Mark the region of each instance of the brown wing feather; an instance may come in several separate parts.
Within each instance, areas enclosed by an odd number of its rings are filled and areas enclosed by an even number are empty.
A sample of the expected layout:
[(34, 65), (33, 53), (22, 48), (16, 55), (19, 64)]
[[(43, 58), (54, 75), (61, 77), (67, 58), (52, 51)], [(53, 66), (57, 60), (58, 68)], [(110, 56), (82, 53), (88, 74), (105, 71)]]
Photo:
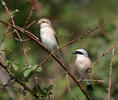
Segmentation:
[(59, 48), (59, 42), (57, 37), (56, 34), (55, 30), (51, 27), (54, 33), (54, 35), (56, 39), (58, 47), (56, 47), (60, 50), (58, 50), (58, 55), (62, 62), (62, 54), (61, 50)]
[(56, 34), (55, 30), (51, 27), (52, 31), (53, 29), (54, 35), (55, 37), (58, 45), (59, 47), (59, 42), (57, 37)]

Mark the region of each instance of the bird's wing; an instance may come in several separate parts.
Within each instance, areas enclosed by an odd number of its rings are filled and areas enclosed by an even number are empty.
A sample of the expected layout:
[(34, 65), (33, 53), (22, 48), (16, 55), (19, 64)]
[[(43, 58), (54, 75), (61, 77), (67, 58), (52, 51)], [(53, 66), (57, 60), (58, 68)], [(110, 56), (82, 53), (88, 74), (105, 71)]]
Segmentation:
[(58, 51), (58, 55), (61, 60), (62, 60), (62, 54), (61, 50), (59, 48), (59, 42), (57, 37), (56, 34), (55, 30), (51, 27), (52, 31), (53, 30), (55, 38), (57, 42), (57, 46), (58, 44), (57, 48), (59, 49)]
[(59, 47), (59, 42), (57, 37), (56, 34), (55, 30), (51, 27), (52, 31), (53, 29), (54, 35), (55, 37), (58, 45)]

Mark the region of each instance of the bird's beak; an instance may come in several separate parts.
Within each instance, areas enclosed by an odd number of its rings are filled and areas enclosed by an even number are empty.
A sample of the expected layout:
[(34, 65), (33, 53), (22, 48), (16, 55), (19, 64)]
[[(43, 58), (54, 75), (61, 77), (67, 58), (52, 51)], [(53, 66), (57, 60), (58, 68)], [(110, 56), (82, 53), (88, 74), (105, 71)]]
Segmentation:
[(42, 23), (38, 22), (37, 25), (40, 25)]
[(71, 54), (76, 55), (76, 53), (74, 52)]

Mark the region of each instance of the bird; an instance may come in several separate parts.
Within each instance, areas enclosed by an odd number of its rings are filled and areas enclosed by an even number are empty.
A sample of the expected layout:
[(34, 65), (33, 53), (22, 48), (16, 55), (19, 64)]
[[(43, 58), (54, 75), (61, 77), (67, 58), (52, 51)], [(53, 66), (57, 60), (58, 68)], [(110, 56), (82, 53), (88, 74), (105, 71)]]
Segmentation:
[[(77, 55), (76, 56), (75, 64), (77, 68), (77, 70), (79, 73), (81, 75), (86, 72), (91, 65), (91, 61), (89, 57), (88, 58), (88, 54), (86, 50), (82, 49), (77, 49), (76, 51), (71, 54)], [(86, 83), (88, 92), (89, 90), (93, 90), (93, 88), (91, 82), (87, 80), (90, 80), (90, 72), (86, 75), (85, 79), (88, 81)]]
[(61, 50), (59, 48), (59, 43), (57, 38), (56, 33), (51, 24), (51, 21), (49, 19), (45, 18), (41, 18), (41, 20), (40, 18), (37, 24), (39, 25), (40, 29), (40, 37), (42, 42), (45, 47), (52, 51), (57, 50), (55, 49), (59, 49), (58, 52), (58, 54), (57, 54), (60, 59), (61, 57)]

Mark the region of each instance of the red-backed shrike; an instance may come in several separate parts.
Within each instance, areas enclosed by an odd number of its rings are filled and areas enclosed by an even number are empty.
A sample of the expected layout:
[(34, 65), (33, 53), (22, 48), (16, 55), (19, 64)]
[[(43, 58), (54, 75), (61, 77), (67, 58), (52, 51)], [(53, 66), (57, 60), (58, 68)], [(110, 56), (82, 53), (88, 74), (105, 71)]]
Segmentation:
[[(77, 69), (80, 75), (82, 75), (84, 72), (85, 74), (85, 72), (91, 65), (91, 60), (89, 59), (87, 51), (83, 49), (77, 49), (73, 54), (77, 56), (76, 61), (75, 59), (75, 64), (77, 67)], [(90, 81), (89, 81), (86, 82), (87, 86), (87, 90), (93, 90), (93, 88)], [(88, 73), (85, 78), (86, 80), (89, 79), (90, 80), (90, 73)]]
[[(53, 51), (57, 49), (59, 49), (59, 42), (58, 41), (56, 35), (56, 33), (53, 28), (51, 24), (50, 20), (49, 20), (45, 18), (41, 18), (38, 22), (38, 24), (40, 27), (40, 34), (41, 40), (44, 46), (48, 48), (49, 50)], [(61, 54), (60, 50), (58, 50), (58, 57), (61, 58)]]

